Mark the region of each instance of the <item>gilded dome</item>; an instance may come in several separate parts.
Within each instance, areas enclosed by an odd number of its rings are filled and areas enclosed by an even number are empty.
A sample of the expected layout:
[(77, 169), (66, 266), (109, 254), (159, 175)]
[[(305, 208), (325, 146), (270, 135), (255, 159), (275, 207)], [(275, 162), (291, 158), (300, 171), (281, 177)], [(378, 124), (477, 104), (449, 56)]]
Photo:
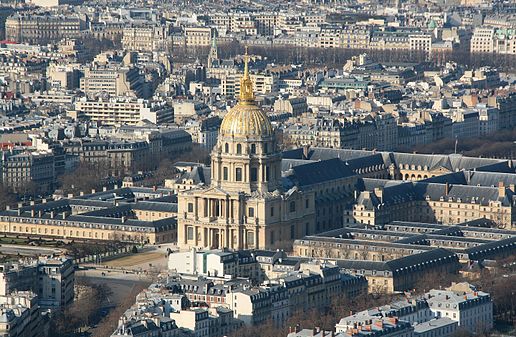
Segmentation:
[(229, 111), (225, 116), (221, 124), (220, 131), (220, 135), (223, 137), (231, 136), (240, 137), (250, 137), (263, 136), (267, 137), (273, 135), (273, 128), (269, 119), (265, 113), (260, 108), (254, 104), (243, 104), (239, 103)]
[(246, 49), (244, 74), (240, 81), (240, 92), (238, 104), (227, 113), (222, 121), (219, 133), (221, 137), (229, 137), (233, 136), (238, 137), (267, 137), (273, 135), (273, 129), (270, 121), (267, 115), (255, 104), (252, 83), (248, 70), (248, 58)]

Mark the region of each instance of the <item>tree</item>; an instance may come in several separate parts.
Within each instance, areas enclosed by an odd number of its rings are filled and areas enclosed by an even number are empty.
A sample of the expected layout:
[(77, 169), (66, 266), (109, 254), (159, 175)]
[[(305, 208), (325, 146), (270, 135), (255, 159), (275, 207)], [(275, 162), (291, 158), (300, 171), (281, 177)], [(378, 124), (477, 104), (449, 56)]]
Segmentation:
[(6, 206), (16, 204), (17, 200), (15, 193), (10, 189), (4, 185), (0, 183), (0, 208), (5, 210)]
[(59, 181), (61, 188), (66, 195), (70, 193), (77, 194), (80, 192), (88, 193), (93, 189), (98, 189), (102, 188), (103, 182), (108, 175), (108, 171), (105, 165), (101, 164), (96, 164), (84, 162), (81, 162), (74, 171), (65, 174), (60, 177)]

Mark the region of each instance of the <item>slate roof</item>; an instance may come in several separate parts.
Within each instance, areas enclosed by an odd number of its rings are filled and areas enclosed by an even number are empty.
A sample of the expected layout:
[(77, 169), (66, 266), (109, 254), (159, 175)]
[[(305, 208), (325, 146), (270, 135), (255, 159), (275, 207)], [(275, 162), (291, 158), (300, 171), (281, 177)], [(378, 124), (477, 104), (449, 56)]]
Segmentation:
[(296, 185), (302, 187), (339, 179), (349, 177), (355, 175), (353, 172), (345, 163), (338, 159), (331, 159), (292, 167), (292, 173), (287, 177)]
[[(382, 204), (387, 206), (407, 202), (413, 200), (424, 200), (428, 197), (431, 200), (440, 200), (441, 196), (446, 200), (451, 199), (455, 201), (460, 199), (462, 203), (475, 201), (473, 202), (486, 205), (491, 201), (501, 201), (504, 206), (511, 205), (514, 193), (508, 189), (505, 190), (505, 196), (500, 196), (498, 187), (493, 187), (462, 185), (448, 185), (448, 193), (446, 193), (446, 184), (434, 183), (429, 183), (425, 181), (404, 182), (364, 178), (359, 180), (356, 186), (359, 191), (371, 191), (370, 195), (361, 193), (356, 201), (368, 208), (377, 207)], [(383, 191), (382, 200), (373, 192), (376, 187), (383, 187)]]

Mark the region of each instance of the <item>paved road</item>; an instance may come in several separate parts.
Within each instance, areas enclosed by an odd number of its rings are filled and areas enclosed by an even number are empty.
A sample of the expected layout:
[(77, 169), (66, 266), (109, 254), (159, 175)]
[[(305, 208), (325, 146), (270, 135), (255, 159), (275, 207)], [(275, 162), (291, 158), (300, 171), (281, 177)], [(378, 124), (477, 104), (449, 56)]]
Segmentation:
[(47, 255), (58, 254), (62, 252), (62, 250), (54, 248), (25, 245), (7, 244), (0, 244), (0, 254), (15, 255), (19, 254), (21, 255), (28, 256)]
[(106, 273), (106, 276), (102, 276), (101, 271), (90, 270), (85, 272), (81, 270), (76, 272), (76, 277), (79, 279), (83, 279), (94, 284), (103, 284), (107, 286), (111, 289), (112, 293), (108, 298), (106, 298), (103, 304), (104, 306), (115, 305), (119, 305), (131, 292), (136, 285), (142, 285), (146, 287), (150, 282), (149, 280), (140, 276), (132, 274), (112, 273)]

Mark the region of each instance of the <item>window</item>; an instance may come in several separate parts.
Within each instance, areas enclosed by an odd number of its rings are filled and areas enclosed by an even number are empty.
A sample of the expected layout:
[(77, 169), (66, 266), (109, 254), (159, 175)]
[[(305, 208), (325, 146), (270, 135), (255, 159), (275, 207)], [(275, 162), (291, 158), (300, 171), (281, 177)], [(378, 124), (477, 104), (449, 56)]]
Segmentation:
[(227, 143), (225, 143), (225, 152), (228, 153), (229, 151), (229, 144)]
[(188, 203), (188, 212), (191, 213), (193, 212), (193, 203)]
[(309, 199), (306, 199), (305, 202), (305, 208), (309, 208)]
[(252, 231), (248, 231), (246, 235), (247, 239), (247, 244), (250, 246), (254, 246), (255, 242), (254, 244), (254, 232)]
[(294, 239), (295, 237), (295, 225), (291, 225), (290, 230), (290, 235), (291, 239)]
[(187, 227), (187, 240), (193, 240), (194, 234), (194, 228), (192, 227)]
[(248, 211), (248, 215), (250, 218), (254, 218), (254, 209), (253, 207), (249, 207)]
[(237, 151), (236, 149), (237, 154), (241, 154), (242, 152), (242, 146), (241, 144), (237, 144)]
[(236, 168), (236, 181), (242, 181), (242, 168)]
[(289, 211), (291, 212), (295, 212), (296, 210), (296, 208), (295, 201), (291, 201), (289, 207)]
[(270, 243), (271, 245), (274, 244), (274, 231), (271, 231), (270, 234)]
[(270, 215), (271, 217), (274, 216), (274, 207), (271, 207), (270, 210)]
[(256, 146), (255, 144), (251, 144), (250, 151), (251, 154), (255, 154), (256, 152)]
[(223, 167), (223, 180), (227, 181), (228, 179), (228, 175), (229, 175), (228, 171), (228, 167)]
[(263, 146), (264, 150), (264, 153), (268, 153), (268, 144), (266, 143), (264, 143), (264, 148)]
[(258, 179), (257, 174), (258, 176), (257, 169), (258, 168), (252, 167), (250, 171), (250, 174), (251, 182), (256, 182)]

